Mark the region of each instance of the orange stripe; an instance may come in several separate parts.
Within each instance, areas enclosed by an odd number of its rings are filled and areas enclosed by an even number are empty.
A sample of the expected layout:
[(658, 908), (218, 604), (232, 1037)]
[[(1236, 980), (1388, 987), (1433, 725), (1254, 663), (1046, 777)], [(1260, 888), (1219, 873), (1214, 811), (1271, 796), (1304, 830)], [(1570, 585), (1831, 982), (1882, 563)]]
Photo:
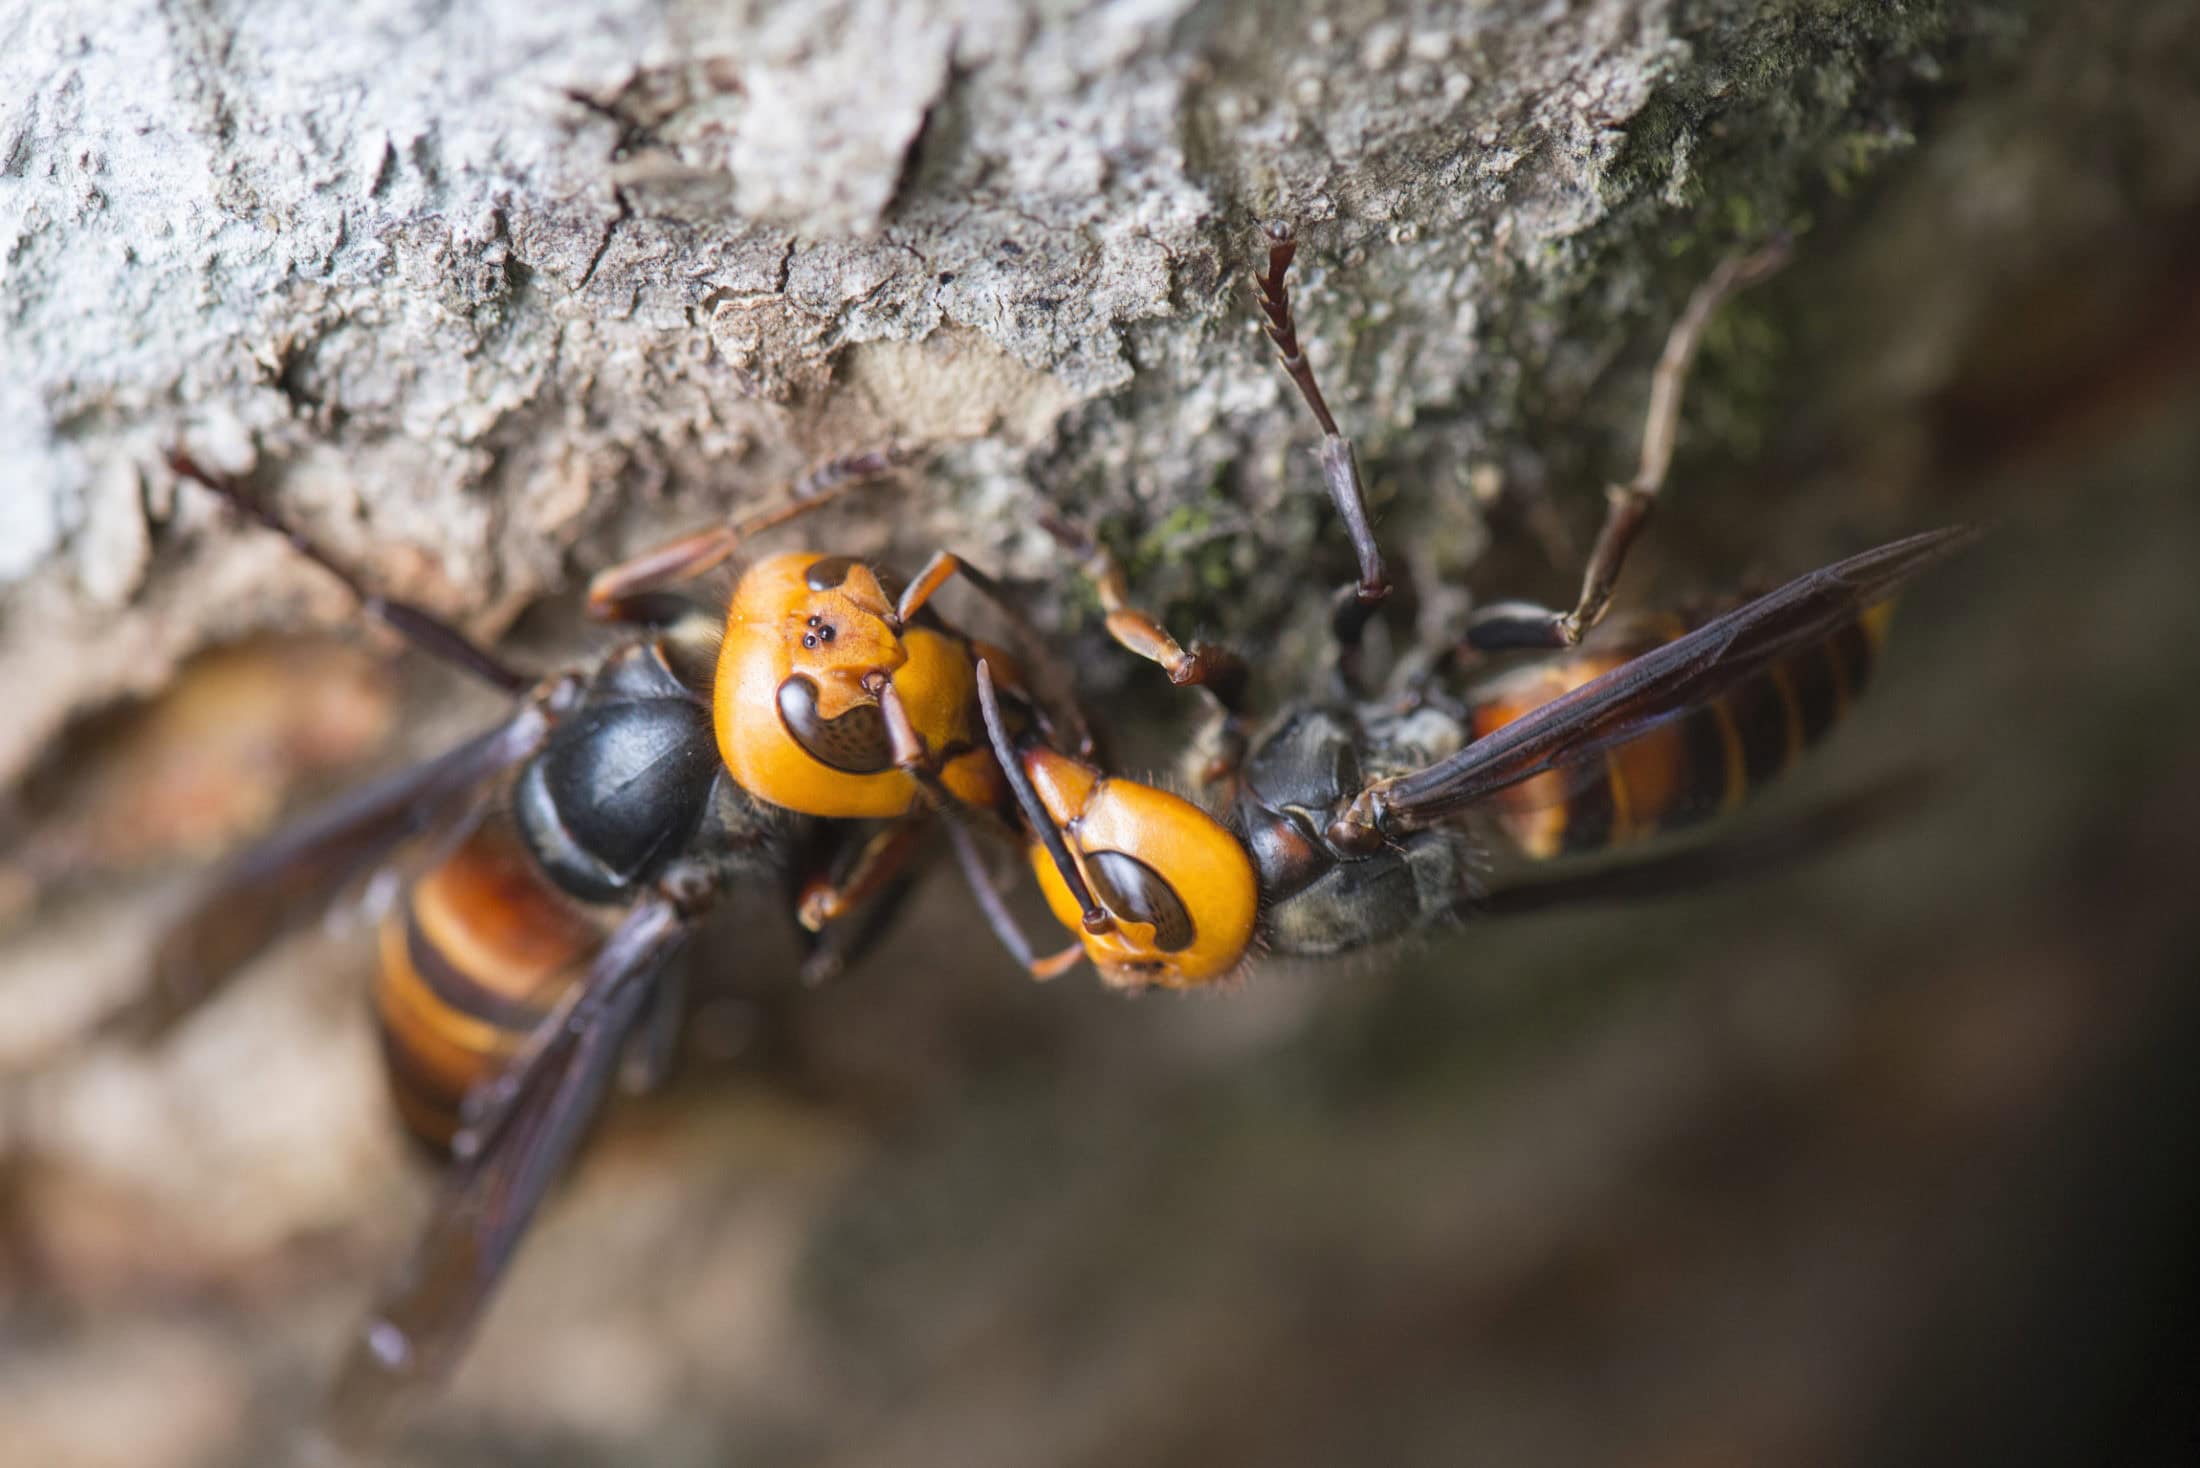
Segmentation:
[(1525, 855), (1539, 860), (1554, 857), (1563, 849), (1570, 813), (1563, 782), (1557, 774), (1545, 773), (1499, 793), (1504, 808), (1499, 815), (1503, 827)]
[(1689, 783), (1689, 746), (1686, 715), (1654, 728), (1615, 749), (1611, 756), (1616, 781), (1624, 778), (1627, 802), (1628, 826), (1631, 834), (1646, 835), (1658, 829), (1662, 818), (1671, 811)]
[[(1470, 712), (1473, 736), (1481, 738), (1602, 674), (1627, 659), (1605, 651), (1578, 652), (1498, 678)], [(1566, 776), (1555, 772), (1537, 775), (1497, 795), (1499, 823), (1524, 856), (1543, 861), (1563, 852), (1572, 815)]]
[(1784, 663), (1775, 663), (1770, 670), (1770, 680), (1781, 701), (1785, 716), (1786, 735), (1786, 756), (1782, 766), (1792, 766), (1804, 752), (1805, 742), (1801, 706), (1788, 669)]
[(1895, 601), (1887, 600), (1865, 609), (1858, 621), (1869, 638), (1875, 653), (1883, 647), (1895, 608)]
[(374, 1005), (391, 1044), (402, 1050), (415, 1068), (458, 1093), (475, 1082), (495, 1063), (517, 1050), (521, 1037), (453, 1009), (439, 1000), (415, 971), (406, 949), (404, 916), (401, 909), (384, 918), (380, 936), (381, 962), (374, 989)]
[(438, 867), (419, 878), (381, 925), (373, 1000), (389, 1058), (393, 1099), (405, 1125), (426, 1141), (446, 1143), (455, 1121), (452, 1102), (504, 1066), (601, 936), (593, 915), (553, 886), (509, 825), (494, 821), (475, 831)]
[(1855, 693), (1852, 674), (1841, 652), (1840, 641), (1850, 629), (1844, 626), (1828, 638), (1824, 646), (1824, 651), (1833, 675), (1834, 715), (1836, 722), (1852, 705)]
[(1611, 822), (1606, 844), (1616, 847), (1632, 839), (1636, 835), (1629, 792), (1617, 750), (1606, 753), (1604, 761), (1604, 780), (1609, 792), (1611, 811)]
[(520, 1002), (533, 1001), (597, 941), (598, 931), (573, 902), (549, 883), (515, 834), (499, 826), (486, 826), (475, 833), (439, 867), (415, 884), (410, 900), (422, 936), (456, 968), (481, 987)]
[(1744, 799), (1748, 791), (1747, 767), (1743, 744), (1727, 700), (1719, 699), (1709, 705), (1709, 711), (1716, 721), (1721, 737), (1725, 761), (1725, 785), (1720, 807), (1722, 811), (1733, 809)]

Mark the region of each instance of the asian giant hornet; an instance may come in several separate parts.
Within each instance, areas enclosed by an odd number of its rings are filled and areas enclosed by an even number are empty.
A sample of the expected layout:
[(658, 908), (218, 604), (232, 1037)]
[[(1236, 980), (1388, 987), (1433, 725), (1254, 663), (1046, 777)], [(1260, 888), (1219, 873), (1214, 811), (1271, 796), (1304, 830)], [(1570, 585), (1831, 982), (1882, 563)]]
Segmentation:
[[(1670, 468), (1684, 381), (1706, 323), (1727, 295), (1776, 268), (1784, 246), (1725, 261), (1695, 294), (1672, 331), (1655, 374), (1636, 477), (1612, 491), (1575, 606), (1564, 612), (1511, 601), (1482, 608), (1465, 628), (1468, 647), (1482, 653), (1541, 648), (1556, 655), (1450, 697), (1425, 682), (1394, 702), (1347, 695), (1293, 704), (1248, 736), (1237, 662), (1218, 648), (1184, 648), (1152, 617), (1129, 604), (1122, 576), (1104, 551), (1065, 526), (1056, 533), (1082, 544), (1112, 637), (1183, 684), (1207, 688), (1221, 720), (1222, 758), (1198, 777), (1212, 789), (1212, 810), (1146, 784), (1109, 774), (1005, 722), (986, 666), (977, 671), (988, 731), (1030, 833), (1030, 861), (1052, 912), (1079, 940), (1053, 957), (1036, 958), (995, 902), (984, 903), (1005, 946), (1037, 977), (1054, 975), (1086, 956), (1118, 988), (1195, 987), (1237, 970), (1256, 949), (1311, 957), (1357, 951), (1481, 907), (1505, 910), (1686, 884), (1771, 847), (1737, 845), (1725, 864), (1688, 852), (1486, 894), (1474, 890), (1480, 828), (1494, 828), (1531, 861), (1621, 845), (1722, 811), (1797, 758), (1843, 714), (1869, 674), (1896, 590), (1973, 538), (1965, 527), (1926, 532), (1841, 560), (1706, 620), (1644, 623), (1584, 642), (1606, 614), (1622, 563)], [(1350, 440), (1340, 433), (1297, 338), (1286, 278), (1297, 245), (1288, 225), (1267, 225), (1269, 266), (1257, 283), (1265, 330), (1323, 433), (1319, 464), (1355, 549), (1360, 576), (1334, 599), (1340, 681), (1356, 680), (1360, 634), (1391, 591)]]
[[(973, 651), (935, 619), (914, 621), (925, 582), (893, 601), (870, 568), (819, 555), (770, 556), (745, 577), (728, 620), (662, 584), (729, 556), (749, 538), (894, 469), (900, 457), (885, 450), (829, 461), (801, 481), (787, 504), (605, 572), (590, 609), (634, 631), (590, 665), (542, 679), (521, 672), (424, 609), (380, 596), (277, 515), (242, 481), (203, 468), (179, 450), (170, 466), (276, 532), (349, 587), (365, 611), (418, 647), (518, 701), (507, 720), (445, 753), (345, 796), (234, 860), (158, 942), (149, 994), (117, 1019), (142, 1037), (173, 1026), (276, 938), (331, 905), (361, 875), (410, 855), (403, 892), (382, 921), (374, 1006), (397, 1107), (409, 1130), (456, 1163), (408, 1264), (376, 1304), (335, 1384), (330, 1421), (344, 1431), (366, 1429), (402, 1394), (440, 1380), (454, 1364), (552, 1180), (568, 1159), (625, 1057), (661, 1069), (684, 999), (668, 960), (712, 910), (741, 888), (787, 891), (813, 932), (875, 893), (873, 909), (811, 941), (812, 960), (828, 969), (853, 957), (907, 884), (905, 829), (863, 839), (864, 823), (824, 819), (776, 783), (756, 791), (730, 764), (755, 736), (725, 686), (729, 663), (753, 692), (750, 643), (777, 633), (782, 681), (762, 701), (786, 715), (766, 773), (784, 774), (796, 754), (814, 757), (817, 771), (795, 770), (797, 791), (834, 814), (905, 813), (925, 777), (957, 796), (996, 781), (990, 750), (954, 743), (957, 689), (974, 701)], [(841, 687), (829, 656), (805, 662), (809, 652), (851, 654), (880, 673), (870, 686)], [(829, 686), (843, 708), (807, 697)], [(897, 708), (916, 736), (891, 728)], [(826, 628), (849, 629), (837, 648)]]

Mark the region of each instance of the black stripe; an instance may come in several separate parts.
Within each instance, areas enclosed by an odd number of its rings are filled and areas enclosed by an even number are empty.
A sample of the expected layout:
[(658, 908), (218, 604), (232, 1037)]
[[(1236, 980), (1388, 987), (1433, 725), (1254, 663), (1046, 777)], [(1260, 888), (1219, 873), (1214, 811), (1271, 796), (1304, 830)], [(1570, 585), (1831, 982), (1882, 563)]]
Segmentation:
[(1674, 830), (1706, 819), (1722, 811), (1727, 793), (1728, 767), (1727, 741), (1720, 714), (1715, 708), (1703, 707), (1692, 711), (1682, 718), (1683, 765), (1677, 776), (1678, 789), (1656, 822), (1656, 830)]
[(1576, 854), (1604, 849), (1613, 842), (1615, 811), (1609, 764), (1600, 761), (1594, 770), (1595, 778), (1568, 797), (1564, 804), (1565, 824), (1559, 844), (1560, 854)]
[[(447, 1114), (455, 1128), (459, 1108), (466, 1086), (454, 1091), (445, 1079), (431, 1072), (399, 1040), (387, 1017), (378, 1014), (378, 1030), (389, 1083), (393, 1092), (401, 1092), (440, 1115)], [(484, 1079), (496, 1069), (496, 1058), (484, 1056), (479, 1079)]]
[(1820, 740), (1839, 718), (1843, 710), (1840, 698), (1840, 671), (1833, 663), (1834, 654), (1829, 639), (1800, 650), (1787, 660), (1786, 665), (1799, 708), (1803, 741), (1808, 745)]
[(1788, 743), (1788, 707), (1770, 668), (1743, 681), (1724, 699), (1742, 748), (1744, 768), (1751, 788), (1785, 770), (1793, 754)]
[(1839, 659), (1846, 677), (1846, 686), (1851, 700), (1862, 694), (1869, 682), (1874, 663), (1874, 646), (1861, 621), (1852, 621), (1835, 633), (1829, 645)]
[(406, 952), (425, 988), (448, 1009), (518, 1037), (531, 1033), (547, 1013), (544, 1005), (511, 997), (492, 989), (460, 970), (428, 937), (418, 924), (416, 911), (409, 903), (405, 915)]

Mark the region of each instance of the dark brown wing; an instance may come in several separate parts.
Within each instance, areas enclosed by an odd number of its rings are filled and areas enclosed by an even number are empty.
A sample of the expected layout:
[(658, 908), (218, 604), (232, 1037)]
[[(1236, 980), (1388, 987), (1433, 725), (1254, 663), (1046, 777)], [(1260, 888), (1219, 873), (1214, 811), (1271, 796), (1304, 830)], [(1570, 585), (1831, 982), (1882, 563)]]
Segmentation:
[(403, 840), (460, 811), (483, 784), (542, 747), (552, 718), (539, 703), (529, 702), (507, 722), (437, 757), (347, 793), (231, 861), (158, 942), (148, 991), (111, 1020), (112, 1028), (144, 1038), (157, 1037), (219, 989), (234, 973), (281, 935), (319, 916), (345, 886), (388, 856)]
[(617, 1070), (626, 1041), (651, 998), (664, 962), (692, 926), (667, 901), (652, 898), (637, 906), (605, 942), (571, 1005), (547, 1021), (544, 1036), (517, 1061), (508, 1101), (484, 1125), (467, 1161), (456, 1165), (406, 1266), (366, 1320), (333, 1387), (326, 1418), (333, 1433), (349, 1442), (369, 1441), (406, 1397), (439, 1383), (455, 1364), (552, 1180), (571, 1156)]
[(1711, 701), (1763, 668), (1820, 638), (1896, 592), (1901, 585), (1977, 538), (1970, 527), (1952, 527), (1905, 538), (1808, 573), (1533, 710), (1436, 764), (1372, 787), (1367, 796), (1380, 807), (1387, 828), (1423, 826), (1462, 814), (1493, 794), (1536, 776), (1593, 758), (1665, 720)]

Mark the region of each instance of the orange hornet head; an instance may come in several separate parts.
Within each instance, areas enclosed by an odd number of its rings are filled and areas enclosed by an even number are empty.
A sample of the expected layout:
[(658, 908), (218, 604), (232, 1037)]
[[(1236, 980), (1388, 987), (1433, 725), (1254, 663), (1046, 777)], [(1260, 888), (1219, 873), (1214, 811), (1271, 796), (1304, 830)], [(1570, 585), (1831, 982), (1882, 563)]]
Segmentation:
[(864, 680), (876, 672), (894, 673), (908, 660), (890, 599), (872, 569), (849, 558), (799, 552), (776, 555), (756, 563), (741, 578), (730, 606), (714, 687), (714, 720), (722, 756), (738, 784), (772, 803), (826, 817), (883, 817), (902, 813), (914, 798), (913, 781), (895, 766), (883, 715)]
[(888, 678), (912, 726), (931, 750), (948, 754), (939, 778), (955, 799), (990, 807), (1000, 796), (991, 754), (971, 748), (978, 736), (971, 647), (938, 624), (901, 625), (892, 589), (873, 568), (849, 557), (789, 552), (762, 560), (743, 574), (729, 609), (713, 690), (714, 722), (722, 758), (734, 779), (752, 795), (790, 809), (828, 818), (889, 818), (907, 813), (921, 797), (916, 776), (898, 766), (879, 697), (879, 678)]
[(1056, 917), (1075, 933), (1105, 981), (1116, 987), (1191, 989), (1227, 974), (1242, 964), (1253, 942), (1259, 902), (1254, 867), (1242, 843), (1199, 806), (1154, 787), (1106, 775), (1057, 752), (1041, 748), (1022, 752), (1021, 767), (1100, 915), (1098, 931), (1043, 836), (1030, 853), (1038, 881)]

